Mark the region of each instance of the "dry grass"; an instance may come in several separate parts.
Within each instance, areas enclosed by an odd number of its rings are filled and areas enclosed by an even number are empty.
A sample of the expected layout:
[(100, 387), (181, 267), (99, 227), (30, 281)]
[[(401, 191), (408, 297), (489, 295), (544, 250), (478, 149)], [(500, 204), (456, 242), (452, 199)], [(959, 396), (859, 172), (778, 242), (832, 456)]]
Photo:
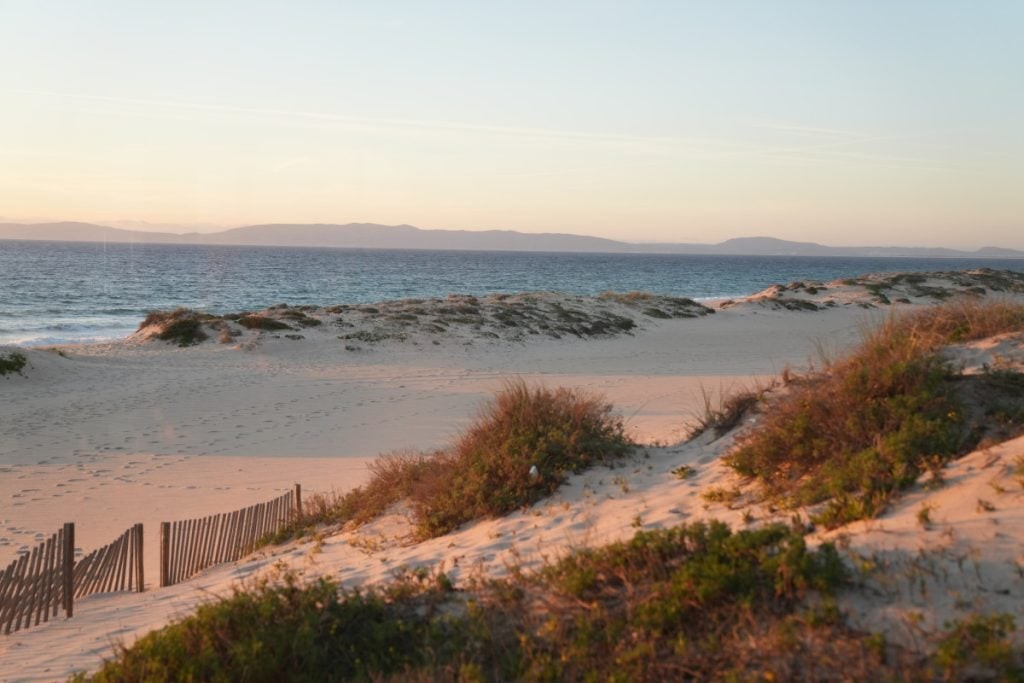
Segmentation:
[(972, 418), (985, 419), (984, 410), (974, 416), (964, 409), (953, 380), (955, 373), (938, 353), (948, 343), (969, 341), (1024, 328), (1024, 306), (1007, 303), (959, 302), (929, 309), (900, 318), (892, 317), (867, 335), (863, 345), (850, 356), (830, 363), (823, 372), (792, 387), (789, 393), (775, 401), (756, 430), (745, 435), (726, 461), (741, 474), (758, 479), (770, 495), (797, 505), (829, 502), (817, 519), (830, 527), (879, 513), (894, 495), (914, 482), (920, 473), (937, 461), (945, 461), (974, 444), (982, 431)]
[(773, 386), (758, 385), (752, 388), (729, 392), (719, 390), (716, 401), (714, 394), (701, 386), (703, 408), (701, 413), (695, 416), (695, 422), (688, 434), (688, 438), (692, 439), (710, 430), (718, 438), (732, 430), (747, 416), (755, 410), (764, 396)]

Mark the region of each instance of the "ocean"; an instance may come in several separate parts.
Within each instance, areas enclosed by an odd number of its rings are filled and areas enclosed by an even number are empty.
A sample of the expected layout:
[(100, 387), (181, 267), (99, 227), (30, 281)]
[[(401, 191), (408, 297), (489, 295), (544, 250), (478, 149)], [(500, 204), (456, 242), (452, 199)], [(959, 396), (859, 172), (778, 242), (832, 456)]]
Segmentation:
[(637, 290), (702, 299), (748, 295), (773, 284), (802, 280), (828, 280), (877, 272), (953, 270), (983, 266), (1024, 271), (1024, 260), (965, 258), (951, 259), (545, 253), (338, 249), (226, 246), (113, 244), (0, 240), (0, 344), (37, 345), (111, 340), (129, 335), (149, 311), (188, 307), (217, 314), (258, 309), (277, 303), (324, 305), (373, 302), (392, 299), (442, 297), (450, 293), (475, 294), (548, 290), (582, 294)]

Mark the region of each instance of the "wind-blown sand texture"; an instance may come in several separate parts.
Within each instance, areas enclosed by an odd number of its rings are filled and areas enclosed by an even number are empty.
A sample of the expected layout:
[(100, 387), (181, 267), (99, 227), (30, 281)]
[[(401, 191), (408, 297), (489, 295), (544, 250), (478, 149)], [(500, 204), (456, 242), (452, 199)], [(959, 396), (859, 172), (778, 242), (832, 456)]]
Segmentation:
[[(635, 530), (715, 517), (738, 527), (771, 514), (754, 505), (709, 503), (699, 494), (710, 487), (736, 484), (735, 476), (718, 461), (735, 436), (684, 438), (707, 397), (768, 381), (789, 366), (804, 367), (821, 353), (841, 353), (895, 308), (924, 306), (959, 296), (1024, 298), (1024, 276), (978, 270), (966, 273), (880, 275), (827, 283), (794, 283), (709, 307), (682, 299), (635, 295), (569, 296), (546, 293), (296, 309), (281, 305), (253, 314), (285, 323), (290, 329), (248, 329), (243, 315), (199, 320), (208, 340), (185, 348), (156, 338), (159, 326), (144, 328), (123, 342), (54, 349), (20, 349), (29, 359), (23, 373), (0, 377), (0, 566), (68, 520), (76, 523), (77, 545), (87, 553), (138, 521), (147, 529), (147, 593), (95, 595), (77, 603), (75, 616), (0, 637), (0, 680), (51, 680), (98, 666), (116, 641), (126, 643), (244, 580), (288, 566), (307, 577), (330, 573), (349, 586), (385, 580), (402, 566), (442, 565), (455, 582), (473, 572), (498, 575), (514, 560), (528, 569), (577, 547), (630, 536)], [(180, 585), (156, 589), (158, 522), (224, 512), (274, 497), (299, 481), (305, 491), (344, 491), (365, 481), (367, 462), (381, 452), (441, 447), (471, 420), (479, 404), (512, 377), (603, 394), (625, 416), (630, 436), (646, 446), (626, 468), (596, 469), (572, 478), (554, 497), (508, 517), (471, 524), (440, 538), (414, 544), (402, 509), (357, 530), (328, 529), (321, 541), (272, 546), (236, 563), (215, 567)], [(906, 615), (916, 609), (925, 615), (916, 627), (933, 630), (957, 613), (991, 609), (1024, 615), (1022, 488), (1014, 479), (1015, 458), (1024, 456), (1024, 438), (958, 459), (950, 468), (945, 489), (912, 491), (880, 519), (843, 527), (847, 551), (891, 560), (889, 582), (842, 605), (856, 619), (911, 641)], [(1008, 335), (947, 351), (968, 367), (1024, 368), (1024, 336)], [(923, 531), (916, 514), (922, 505), (934, 506), (934, 527)], [(671, 472), (682, 464), (695, 467), (696, 475), (681, 481)], [(923, 589), (918, 580), (921, 566), (933, 577)], [(978, 512), (981, 499), (991, 500), (994, 509)]]

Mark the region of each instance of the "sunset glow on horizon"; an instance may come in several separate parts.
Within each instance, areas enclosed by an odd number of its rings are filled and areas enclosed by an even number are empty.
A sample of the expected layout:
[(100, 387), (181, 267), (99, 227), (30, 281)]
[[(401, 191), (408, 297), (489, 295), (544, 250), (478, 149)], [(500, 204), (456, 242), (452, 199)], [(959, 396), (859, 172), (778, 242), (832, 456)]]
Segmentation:
[(577, 233), (630, 241), (711, 242), (752, 234), (838, 245), (901, 245), (1024, 248), (1024, 40), (1024, 2), (789, 2), (515, 3), (201, 3), (56, 2), (0, 3), (0, 132), (0, 221), (138, 221), (203, 230), (259, 223), (369, 222), (437, 228)]

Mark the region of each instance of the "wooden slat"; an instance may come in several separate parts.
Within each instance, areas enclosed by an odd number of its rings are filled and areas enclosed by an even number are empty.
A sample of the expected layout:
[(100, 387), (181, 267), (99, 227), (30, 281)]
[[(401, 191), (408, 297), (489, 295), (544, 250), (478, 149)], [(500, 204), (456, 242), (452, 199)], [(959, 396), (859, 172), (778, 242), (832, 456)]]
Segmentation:
[(39, 580), (43, 553), (41, 544), (33, 548), (29, 574), (30, 584), (30, 588), (26, 595), (26, 599), (23, 604), (22, 615), (24, 627), (30, 627), (35, 606), (41, 586)]
[(186, 557), (186, 569), (183, 578), (187, 579), (194, 575), (195, 571), (195, 561), (197, 540), (200, 535), (200, 522), (197, 518), (189, 521), (189, 527)]
[(232, 527), (230, 534), (229, 551), (228, 555), (226, 559), (233, 562), (238, 556), (238, 551), (239, 537), (242, 520), (244, 514), (242, 510), (235, 511)]
[(0, 626), (3, 622), (3, 615), (5, 612), (5, 606), (8, 602), (8, 593), (14, 594), (15, 583), (14, 578), (19, 559), (14, 559), (0, 574)]
[(83, 595), (90, 595), (99, 591), (104, 575), (105, 568), (112, 550), (109, 544), (100, 549), (94, 562), (90, 578), (85, 588)]
[(196, 569), (196, 561), (198, 553), (198, 547), (202, 534), (202, 524), (200, 519), (193, 519), (191, 525), (188, 547), (188, 557), (186, 579), (194, 576)]
[(201, 570), (201, 562), (203, 546), (207, 533), (208, 523), (206, 518), (196, 520), (196, 533), (192, 545), (192, 556), (190, 576), (193, 576)]
[(116, 590), (117, 571), (122, 550), (122, 541), (123, 537), (118, 537), (112, 544), (111, 552), (108, 558), (108, 562), (104, 570), (101, 592), (108, 593)]
[(160, 559), (159, 582), (159, 587), (171, 586), (170, 575), (171, 522), (161, 522), (160, 527)]
[(36, 621), (37, 625), (40, 621), (48, 621), (49, 617), (49, 610), (53, 593), (53, 580), (54, 572), (53, 568), (54, 560), (54, 551), (55, 537), (51, 536), (46, 542), (46, 546), (43, 570), (43, 581), (41, 597), (38, 605)]
[(63, 578), (65, 545), (64, 538), (64, 529), (60, 528), (56, 535), (57, 541), (55, 569), (54, 590), (55, 593), (52, 605), (52, 616), (56, 617), (64, 601), (63, 591), (64, 587), (64, 576)]
[(108, 551), (105, 555), (103, 562), (99, 572), (97, 587), (95, 592), (100, 593), (110, 592), (112, 585), (112, 579), (115, 573), (116, 562), (120, 549), (119, 538), (107, 546)]
[(173, 565), (172, 580), (172, 584), (178, 583), (181, 579), (181, 570), (183, 550), (183, 540), (185, 536), (185, 532), (186, 522), (183, 520), (175, 523), (175, 527), (172, 538), (174, 546), (172, 553)]
[(78, 597), (82, 596), (85, 584), (85, 578), (91, 570), (96, 558), (96, 553), (90, 553), (75, 565), (74, 570), (73, 587), (74, 595)]
[(137, 591), (143, 593), (145, 589), (144, 572), (144, 528), (142, 523), (135, 524), (135, 531), (137, 539), (136, 550), (136, 569)]
[(75, 530), (74, 523), (65, 523), (62, 530), (63, 534), (62, 542), (63, 548), (62, 566), (63, 584), (63, 604), (65, 611), (65, 615), (68, 619), (73, 616), (74, 596), (74, 552)]
[(116, 577), (114, 581), (115, 590), (122, 591), (125, 589), (125, 581), (127, 572), (129, 552), (129, 546), (131, 538), (127, 530), (121, 537), (121, 550), (117, 558)]
[(203, 544), (201, 556), (201, 569), (205, 569), (213, 565), (211, 554), (211, 549), (214, 545), (217, 532), (217, 524), (219, 515), (212, 515), (207, 518), (207, 529)]
[(0, 620), (3, 624), (5, 634), (10, 634), (14, 620), (18, 612), (23, 578), (28, 565), (29, 555), (27, 552), (21, 556), (18, 561), (12, 576), (12, 588), (4, 610)]
[(225, 538), (228, 532), (231, 513), (224, 513), (219, 516), (217, 528), (217, 534), (212, 549), (211, 562), (215, 564), (219, 564), (223, 562), (223, 551)]

